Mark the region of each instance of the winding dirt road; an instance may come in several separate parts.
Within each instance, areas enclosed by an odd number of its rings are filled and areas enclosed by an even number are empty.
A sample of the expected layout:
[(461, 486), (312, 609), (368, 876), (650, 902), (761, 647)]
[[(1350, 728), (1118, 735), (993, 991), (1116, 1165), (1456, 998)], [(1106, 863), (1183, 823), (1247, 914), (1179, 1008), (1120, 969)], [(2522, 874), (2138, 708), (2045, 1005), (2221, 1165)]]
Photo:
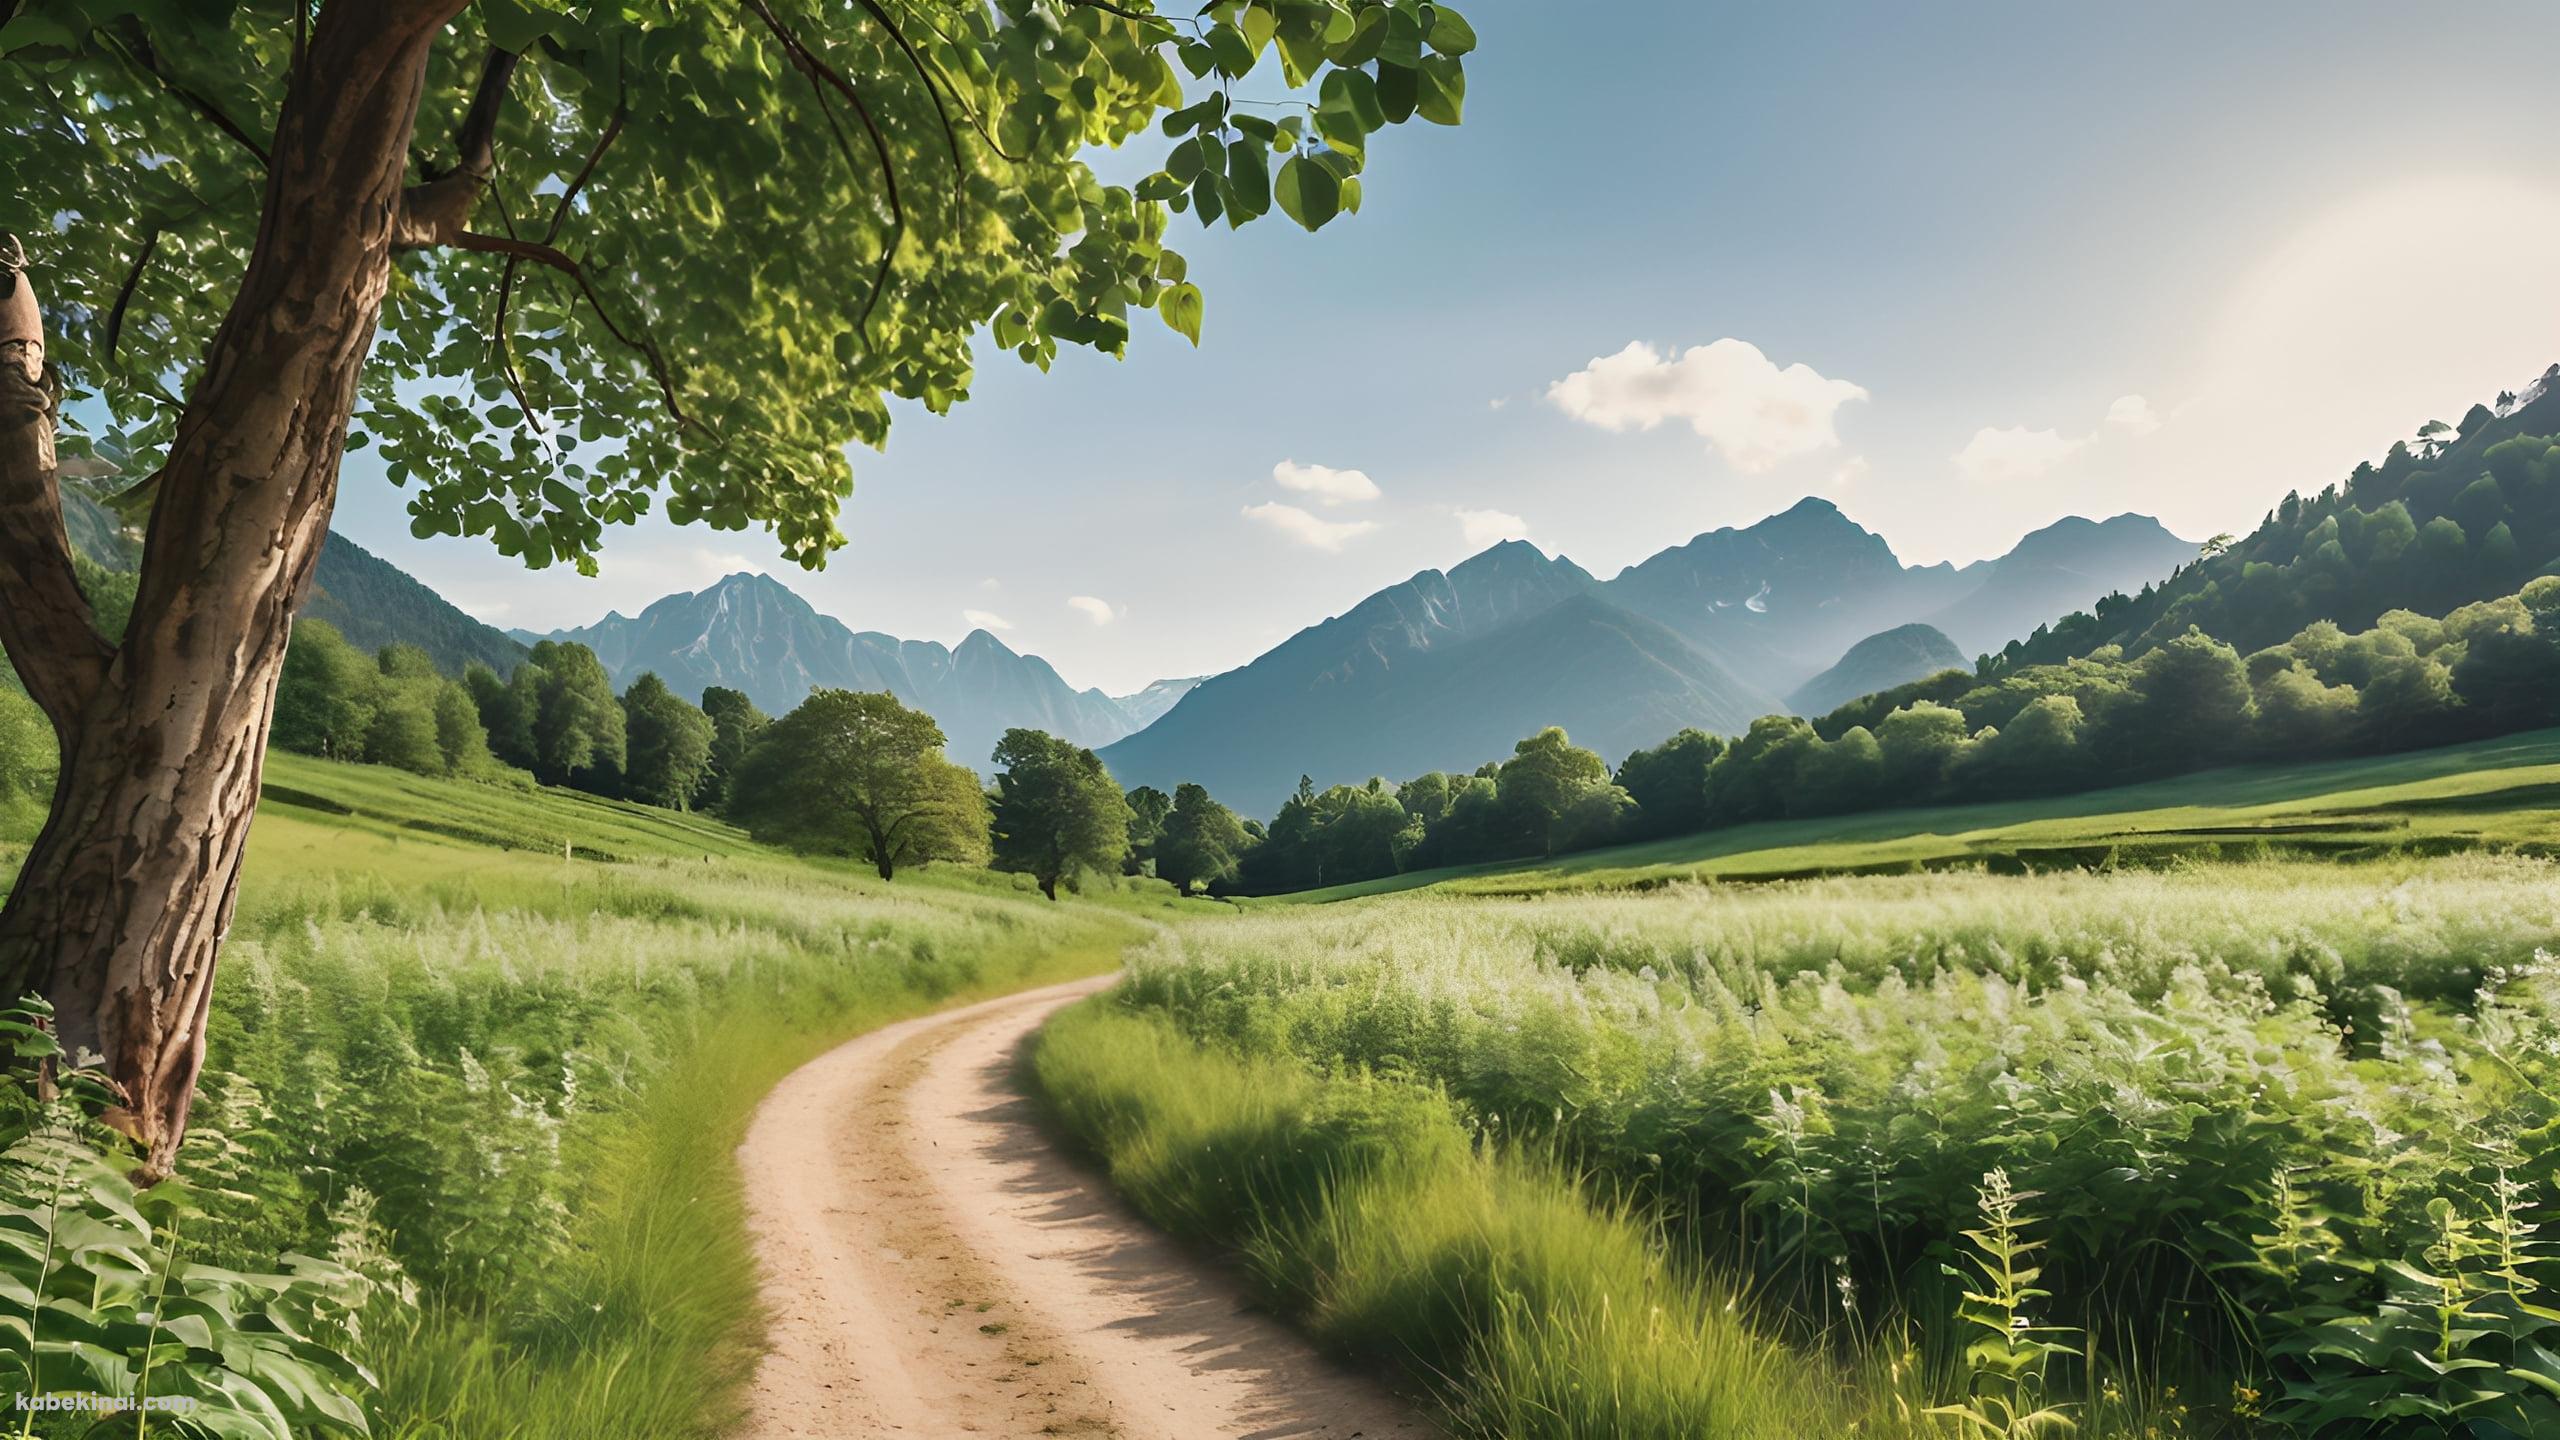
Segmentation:
[(787, 1078), (760, 1108), (740, 1152), (772, 1325), (744, 1434), (751, 1440), (855, 1440), (876, 1436), (1117, 1436), (1132, 1440), (1313, 1437), (1424, 1440), (1436, 1432), (1378, 1385), (1326, 1363), (1277, 1322), (1249, 1310), (1234, 1285), (1128, 1212), (1096, 1175), (1058, 1151), (1034, 1121), (1014, 1079), (1020, 1046), (1050, 1013), (1109, 984), (1107, 976), (1015, 995), (886, 1027), (834, 1050)]

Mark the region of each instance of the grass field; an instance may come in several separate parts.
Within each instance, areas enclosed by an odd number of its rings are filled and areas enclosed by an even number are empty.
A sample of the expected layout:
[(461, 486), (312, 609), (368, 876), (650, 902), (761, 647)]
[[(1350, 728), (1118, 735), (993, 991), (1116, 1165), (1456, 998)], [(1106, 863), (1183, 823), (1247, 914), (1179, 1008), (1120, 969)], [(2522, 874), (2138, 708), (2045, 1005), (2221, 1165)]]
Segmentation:
[(671, 1440), (720, 1434), (758, 1353), (755, 1282), (732, 1153), (750, 1110), (778, 1078), (823, 1049), (883, 1022), (935, 1006), (1112, 968), (1143, 929), (1135, 917), (1225, 906), (1179, 906), (1166, 886), (1117, 882), (1055, 905), (1012, 876), (925, 868), (885, 884), (860, 868), (771, 853), (715, 821), (568, 793), (428, 780), (391, 770), (275, 754), (211, 1016), (208, 1067), (182, 1169), (207, 1211), (187, 1228), (188, 1260), (256, 1271), (289, 1251), (334, 1257), (381, 1281), (358, 1355), (382, 1380), (369, 1406), (375, 1436), (409, 1440)]
[(1428, 887), (1482, 895), (1641, 887), (1686, 879), (1764, 880), (1831, 874), (1983, 867), (2034, 869), (2083, 868), (2196, 855), (2302, 854), (2344, 858), (2393, 852), (2442, 853), (2481, 848), (2560, 852), (2560, 730), (2547, 730), (2434, 750), (2306, 765), (2236, 767), (2080, 794), (1972, 805), (1929, 807), (1750, 825), (1530, 862), (1427, 870), (1294, 894), (1259, 903), (1319, 903)]
[[(2560, 865), (2527, 855), (2401, 853), (2349, 865), (2298, 856), (2036, 874), (1902, 874), (1509, 897), (1436, 891), (1168, 929), (1134, 959), (1128, 983), (1045, 1042), (1038, 1072), (1062, 1118), (1165, 1223), (1242, 1248), (1272, 1294), (1323, 1339), (1403, 1353), (1465, 1435), (2029, 1434), (2012, 1412), (2052, 1409), (2083, 1436), (2255, 1437), (2560, 1434), (2560, 1320), (2530, 1298), (2560, 1278), (2560, 1129)], [(2499, 786), (2437, 776), (2435, 794), (2493, 794)]]

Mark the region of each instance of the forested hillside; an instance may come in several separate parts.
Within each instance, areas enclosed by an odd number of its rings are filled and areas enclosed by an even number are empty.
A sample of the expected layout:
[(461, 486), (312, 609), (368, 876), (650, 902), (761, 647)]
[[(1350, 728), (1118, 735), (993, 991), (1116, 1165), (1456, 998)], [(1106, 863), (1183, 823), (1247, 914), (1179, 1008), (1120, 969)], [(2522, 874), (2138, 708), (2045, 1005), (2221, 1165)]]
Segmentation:
[(1995, 661), (2013, 668), (2071, 660), (2112, 644), (2138, 655), (2196, 627), (2247, 652), (2282, 642), (2307, 625), (2326, 620), (2351, 630), (2368, 627), (2395, 608), (2438, 616), (2468, 603), (2503, 596), (2560, 561), (2560, 364), (2523, 391), (2472, 407), (2457, 427), (2436, 422), (2316, 495), (2289, 494), (2254, 532), (2137, 594), (2117, 593), (2009, 647)]

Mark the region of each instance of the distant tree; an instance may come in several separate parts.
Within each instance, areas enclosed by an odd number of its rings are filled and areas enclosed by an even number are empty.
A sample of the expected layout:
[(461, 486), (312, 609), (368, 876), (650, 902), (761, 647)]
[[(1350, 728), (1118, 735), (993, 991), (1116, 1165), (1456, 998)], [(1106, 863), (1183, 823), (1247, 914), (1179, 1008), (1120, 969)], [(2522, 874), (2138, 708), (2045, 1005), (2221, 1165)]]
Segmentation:
[(1880, 802), (1884, 769), (1882, 749), (1876, 737), (1863, 726), (1854, 726), (1834, 742), (1812, 741), (1804, 755), (1787, 811), (1791, 814), (1808, 815), (1832, 814), (1871, 808)]
[(521, 663), (511, 678), (502, 679), (489, 667), (476, 663), (466, 664), (462, 684), (473, 700), (491, 752), (501, 762), (528, 770), (533, 769), (534, 751), (532, 723), (539, 677), (530, 661)]
[(1128, 848), (1124, 866), (1125, 873), (1133, 875), (1149, 874), (1156, 859), (1162, 829), (1175, 804), (1174, 798), (1151, 786), (1141, 786), (1128, 792), (1125, 797), (1131, 811)]
[(644, 673), (627, 689), (621, 701), (625, 719), (627, 762), (624, 768), (624, 789), (629, 798), (675, 810), (688, 809), (708, 770), (715, 726), (707, 714), (681, 699), (653, 673)]
[(1640, 811), (1631, 793), (1618, 784), (1605, 783), (1583, 790), (1556, 820), (1551, 831), (1551, 843), (1556, 854), (1600, 848), (1628, 838), (1628, 829)]
[(365, 739), (373, 723), (375, 693), (380, 672), (374, 661), (345, 640), (337, 628), (319, 620), (302, 620), (295, 625), (276, 695), (272, 742), (289, 751), (349, 760), (362, 758)]
[(2278, 757), (2335, 755), (2356, 731), (2360, 693), (2351, 685), (2325, 685), (2310, 667), (2287, 656), (2290, 663), (2259, 681), (2255, 687), (2256, 728), (2262, 750)]
[(442, 775), (447, 768), (439, 740), (432, 686), (399, 685), (385, 688), (368, 727), (363, 747), (364, 759), (424, 775)]
[(698, 808), (717, 811), (725, 806), (730, 786), (755, 736), (771, 721), (742, 691), (717, 686), (704, 689), (701, 708), (714, 724), (714, 735), (702, 786), (695, 801)]
[(2210, 559), (2224, 554), (2230, 550), (2235, 542), (2235, 536), (2229, 532), (2220, 532), (2208, 539), (2199, 547), (2199, 558)]
[(1598, 753), (1572, 745), (1564, 729), (1550, 726), (1516, 744), (1513, 757), (1502, 764), (1498, 779), (1503, 807), (1513, 833), (1536, 853), (1554, 853), (1557, 822), (1585, 793), (1609, 784), (1608, 768)]
[(1319, 797), (1315, 811), (1319, 820), (1317, 840), (1325, 883), (1341, 883), (1396, 874), (1400, 856), (1411, 851), (1405, 832), (1416, 824), (1381, 780), (1372, 779), (1365, 787), (1334, 786)]
[(1784, 816), (1798, 779), (1798, 767), (1821, 741), (1808, 722), (1797, 716), (1762, 716), (1716, 760), (1708, 775), (1708, 815), (1717, 825)]
[(2022, 708), (2007, 725), (1990, 734), (1968, 754), (1956, 772), (1960, 786), (1967, 795), (2039, 794), (2073, 788), (2084, 781), (2081, 740), (2084, 718), (2079, 702), (2069, 695), (2047, 695)]
[(490, 768), (492, 758), (487, 735), (471, 692), (460, 682), (445, 680), (435, 687), (433, 705), (438, 747), (447, 775), (481, 775)]
[(1236, 879), (1253, 840), (1232, 810), (1214, 800), (1203, 786), (1186, 782), (1178, 786), (1155, 843), (1156, 874), (1186, 894)]
[(728, 814), (760, 840), (814, 853), (842, 854), (869, 861), (883, 880), (893, 879), (898, 869), (932, 861), (983, 863), (989, 856), (987, 804), (976, 776), (943, 755), (944, 734), (930, 716), (907, 708), (890, 695), (820, 688), (788, 715), (761, 729), (736, 774)]
[(383, 676), (394, 679), (417, 680), (434, 680), (440, 678), (440, 673), (432, 656), (423, 647), (403, 642), (393, 642), (382, 647), (375, 657), (378, 670)]
[(1453, 796), (1452, 777), (1441, 771), (1433, 771), (1406, 782), (1396, 790), (1396, 798), (1407, 814), (1422, 825), (1426, 834), (1441, 823), (1447, 815)]
[(531, 693), (517, 697), (520, 706), (530, 699), (531, 767), (541, 782), (610, 794), (616, 787), (627, 758), (627, 731), (624, 713), (604, 668), (592, 651), (580, 643), (539, 641), (516, 677)]
[(995, 806), (994, 860), (997, 869), (1032, 874), (1043, 894), (1054, 901), (1058, 884), (1080, 872), (1114, 870), (1127, 841), (1129, 806), (1109, 772), (1092, 751), (1036, 730), (1015, 727), (1002, 734), (993, 757), (1000, 769)]
[(2450, 737), (2451, 717), (2459, 702), (2453, 692), (2451, 671), (2437, 659), (2409, 652), (2378, 657), (2361, 689), (2360, 718), (2367, 743), (2373, 748), (2388, 750), (2442, 743)]
[(1918, 701), (1885, 717), (1875, 732), (1882, 752), (1881, 783), (1884, 793), (1898, 800), (1924, 800), (1938, 795), (1951, 768), (1969, 739), (1970, 728), (1963, 712), (1928, 701)]
[(2237, 753), (2248, 741), (2252, 699), (2245, 662), (2233, 647), (2192, 629), (2142, 656), (2135, 664), (2131, 692), (2110, 707), (2103, 718), (2102, 754), (2139, 773), (2167, 773), (2209, 765)]
[(1615, 778), (1639, 809), (1626, 823), (1632, 833), (1649, 837), (1689, 834), (1706, 828), (1706, 774), (1726, 745), (1722, 738), (1688, 727), (1656, 747), (1634, 751), (1620, 767)]

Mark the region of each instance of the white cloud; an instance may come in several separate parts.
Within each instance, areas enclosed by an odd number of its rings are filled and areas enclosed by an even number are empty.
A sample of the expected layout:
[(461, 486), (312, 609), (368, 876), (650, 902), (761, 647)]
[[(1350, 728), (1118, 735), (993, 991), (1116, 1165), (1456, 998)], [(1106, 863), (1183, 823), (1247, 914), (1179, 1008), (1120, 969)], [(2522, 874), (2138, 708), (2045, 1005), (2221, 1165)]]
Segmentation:
[(2163, 423), (2162, 418), (2142, 395), (2126, 395), (2114, 400), (2105, 419), (2108, 426), (2136, 436), (2148, 435), (2159, 429)]
[(1548, 387), (1547, 398), (1571, 417), (1609, 430), (1651, 429), (1669, 420), (1684, 420), (1734, 467), (1752, 474), (1765, 471), (1786, 460), (1839, 444), (1834, 420), (1841, 405), (1869, 397), (1861, 386), (1824, 377), (1800, 362), (1780, 369), (1756, 346), (1738, 339), (1725, 338), (1669, 356), (1644, 342), (1634, 342), (1613, 356), (1601, 357)]
[(1108, 601), (1090, 595), (1076, 595), (1068, 598), (1067, 604), (1083, 614), (1096, 625), (1108, 625), (1119, 617), (1120, 611)]
[(1284, 460), (1274, 467), (1272, 477), (1283, 489), (1312, 496), (1319, 504), (1329, 508), (1349, 503), (1380, 499), (1381, 491), (1371, 478), (1359, 470), (1340, 470), (1320, 465), (1302, 465), (1292, 460)]
[(498, 600), (468, 600), (456, 602), (458, 607), (473, 617), (487, 623), (493, 623), (505, 616), (513, 609), (512, 602), (502, 599)]
[(1012, 624), (1002, 616), (992, 612), (976, 609), (963, 609), (962, 616), (972, 627), (994, 631), (1005, 631), (1013, 628)]
[(1001, 592), (1004, 588), (1003, 582), (995, 577), (985, 577), (978, 582), (978, 588), (982, 591), (990, 593)]
[(2086, 440), (2063, 437), (2054, 429), (2030, 430), (2020, 425), (2006, 428), (1982, 427), (1952, 460), (1967, 480), (1980, 484), (2001, 485), (2036, 480), (2081, 449)]
[(766, 565), (743, 553), (715, 551), (707, 548), (695, 548), (690, 555), (697, 570), (713, 579), (718, 579), (742, 572), (758, 574), (768, 573)]
[(1244, 508), (1242, 514), (1248, 519), (1267, 526), (1299, 544), (1330, 552), (1339, 552), (1352, 540), (1376, 530), (1378, 524), (1368, 521), (1331, 521), (1320, 518), (1299, 507), (1280, 503), (1265, 503)]
[(1833, 488), (1844, 491), (1854, 488), (1865, 480), (1871, 472), (1870, 462), (1863, 456), (1852, 456), (1836, 469), (1831, 480)]
[(1472, 549), (1479, 549), (1506, 540), (1525, 540), (1528, 536), (1528, 526), (1520, 515), (1497, 510), (1457, 507), (1451, 511), (1460, 523), (1465, 543)]
[(1488, 401), (1488, 410), (1499, 411), (1505, 408), (1509, 402), (1509, 397), (1495, 397)]

